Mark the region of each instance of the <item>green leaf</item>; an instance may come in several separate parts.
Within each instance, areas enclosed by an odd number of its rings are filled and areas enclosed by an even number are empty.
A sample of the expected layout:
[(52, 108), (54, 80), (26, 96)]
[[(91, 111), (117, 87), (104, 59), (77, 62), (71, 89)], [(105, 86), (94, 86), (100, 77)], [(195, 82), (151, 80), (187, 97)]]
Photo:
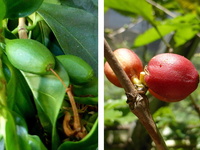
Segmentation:
[(1, 5), (0, 14), (0, 30), (2, 27), (2, 21), (6, 13), (6, 7), (4, 2), (2, 1), (4, 0), (0, 0), (0, 7)]
[(104, 122), (105, 120), (104, 124), (108, 126), (112, 126), (117, 123), (118, 124), (126, 124), (131, 122), (136, 119), (136, 118), (130, 110), (126, 102), (126, 99), (119, 99), (111, 100), (111, 99), (107, 101), (106, 102), (104, 106), (104, 112), (105, 110), (104, 117)]
[[(153, 28), (151, 28), (147, 30), (142, 34), (141, 34), (135, 39), (134, 43), (134, 47), (137, 47), (145, 45), (155, 41), (161, 38), (161, 37), (158, 33), (156, 29), (152, 27)], [(162, 25), (158, 25), (157, 28), (162, 36), (162, 37), (176, 30), (176, 27), (173, 25), (164, 24)]]
[[(192, 38), (194, 35), (200, 31), (199, 24), (200, 23), (195, 14), (186, 14), (188, 15), (181, 16), (171, 19), (167, 19), (161, 24), (156, 26), (158, 30), (157, 32), (157, 30), (153, 27), (147, 30), (136, 38), (134, 43), (134, 47), (137, 47), (145, 45), (155, 41), (168, 34), (172, 32), (172, 31), (176, 31), (175, 35), (174, 39), (175, 38), (176, 45), (174, 46), (179, 46), (183, 44), (188, 40)], [(161, 37), (158, 33), (159, 30)]]
[(24, 17), (29, 15), (34, 12), (39, 8), (43, 1), (44, 0), (16, 0), (18, 1), (14, 0), (4, 0), (4, 1), (6, 5), (6, 14), (5, 18), (15, 18)]
[[(36, 40), (40, 42), (46, 46), (47, 46), (50, 41), (50, 37), (51, 31), (47, 24), (46, 25), (45, 21), (41, 20), (43, 21), (39, 21), (36, 25), (32, 31), (31, 38), (32, 39)], [(38, 16), (40, 15), (36, 15), (36, 17)]]
[(125, 99), (121, 99), (119, 100), (110, 100), (105, 103), (104, 109), (110, 110), (111, 109), (119, 107), (124, 107), (125, 106), (126, 108), (127, 104)]
[(32, 135), (28, 135), (28, 144), (30, 145), (31, 149), (32, 150), (47, 150), (47, 149), (43, 144), (38, 136)]
[(107, 125), (111, 124), (118, 118), (123, 116), (123, 115), (122, 111), (112, 109), (110, 110), (105, 110), (104, 116), (105, 124)]
[(181, 28), (177, 29), (177, 30), (174, 36), (175, 43), (175, 47), (177, 47), (185, 43), (191, 39), (198, 33), (200, 32), (198, 30), (194, 30), (193, 27), (189, 26), (191, 27), (188, 26), (188, 27)]
[(70, 54), (75, 55), (82, 58), (83, 59), (92, 66), (97, 76), (98, 66), (97, 68), (98, 58), (98, 37), (97, 28), (98, 30), (97, 22), (97, 18), (93, 15), (81, 9), (64, 6), (57, 5), (44, 3), (41, 7), (38, 12), (44, 19), (50, 27), (54, 33), (61, 47), (65, 53), (66, 54)]
[(44, 0), (44, 2), (48, 3), (57, 4), (61, 4), (60, 1), (61, 0)]
[[(34, 74), (22, 72), (34, 96), (35, 103), (37, 108), (39, 117), (42, 124), (44, 128), (48, 132), (52, 133), (52, 141), (53, 139), (52, 145), (54, 148), (57, 147), (58, 141), (57, 142), (58, 138), (56, 131), (56, 123), (59, 112), (65, 95), (66, 90), (65, 88), (57, 77), (53, 74), (47, 75), (42, 76)], [(63, 68), (59, 62), (56, 63), (55, 71), (60, 77), (63, 80), (67, 87), (68, 87), (69, 83), (69, 78), (67, 73), (64, 68)]]
[[(39, 145), (41, 146), (37, 146), (37, 150), (46, 150), (45, 146), (43, 144), (40, 139), (36, 136), (34, 136), (34, 137), (28, 134), (27, 128), (26, 124), (24, 120), (21, 116), (16, 113), (9, 110), (3, 107), (0, 107), (0, 119), (1, 123), (0, 130), (0, 137), (2, 137), (4, 138), (4, 142), (5, 148), (7, 150), (14, 150), (12, 149), (19, 150), (25, 149), (28, 150), (35, 150), (33, 144), (35, 145)], [(33, 141), (35, 140), (33, 138), (37, 139), (37, 141)]]
[(96, 11), (98, 11), (97, 6), (98, 8), (98, 0), (74, 0), (76, 1), (72, 0), (66, 0), (68, 1), (64, 0), (60, 0), (61, 4), (64, 5), (71, 6), (69, 7), (79, 8), (91, 13), (96, 16), (97, 16), (98, 12)]
[(177, 47), (185, 43), (191, 39), (198, 33), (200, 32), (200, 28), (199, 26), (200, 20), (199, 20), (197, 15), (192, 13), (189, 13), (183, 16), (180, 16), (172, 20), (171, 23), (174, 23), (172, 24), (176, 25), (177, 29), (175, 35), (174, 34), (175, 47)]
[(105, 7), (109, 7), (113, 9), (115, 9), (121, 11), (127, 12), (131, 14), (132, 12), (132, 14), (136, 14), (140, 15), (145, 19), (151, 22), (152, 24), (154, 19), (153, 14), (153, 10), (151, 5), (144, 0), (125, 0), (121, 1), (111, 0), (105, 0), (104, 3)]
[(92, 128), (88, 134), (81, 140), (77, 142), (69, 141), (65, 142), (59, 146), (58, 150), (81, 150), (79, 149), (84, 150), (96, 150), (98, 146), (98, 119), (97, 119), (94, 124)]
[(7, 55), (3, 55), (3, 60), (2, 58), (3, 63), (3, 67), (5, 76), (7, 80), (7, 92), (6, 90), (7, 94), (7, 105), (8, 103), (7, 107), (12, 110), (14, 106), (15, 100), (16, 88), (17, 82), (16, 75), (16, 71), (8, 60), (6, 56)]
[[(29, 117), (33, 116), (35, 113), (35, 109), (32, 102), (30, 92), (30, 90), (28, 86), (20, 72), (15, 68), (14, 68), (8, 60), (6, 56), (7, 55), (3, 55), (3, 67), (5, 76), (7, 80), (7, 94), (8, 108), (12, 110), (16, 110), (19, 114), (26, 118)], [(16, 88), (17, 87), (19, 88)]]

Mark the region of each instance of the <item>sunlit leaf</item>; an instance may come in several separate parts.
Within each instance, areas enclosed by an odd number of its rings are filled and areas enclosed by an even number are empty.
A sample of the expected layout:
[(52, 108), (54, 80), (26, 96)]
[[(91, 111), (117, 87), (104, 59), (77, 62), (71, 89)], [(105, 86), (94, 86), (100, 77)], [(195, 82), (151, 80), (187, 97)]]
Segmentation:
[[(58, 140), (58, 139), (56, 131), (56, 122), (65, 94), (66, 90), (65, 88), (57, 77), (53, 74), (41, 76), (39, 75), (22, 72), (31, 89), (33, 93), (40, 120), (43, 126), (47, 131), (48, 132), (52, 133), (53, 143), (52, 145), (56, 147), (58, 143), (54, 142)], [(69, 85), (69, 78), (67, 73), (64, 69), (58, 61), (55, 70), (56, 74), (57, 73), (67, 86)]]
[(184, 28), (179, 28), (176, 32), (175, 37), (174, 35), (175, 45), (177, 47), (185, 43), (194, 37), (199, 31), (197, 30), (195, 30), (191, 27), (188, 27)]
[[(186, 14), (188, 15), (180, 16), (179, 16), (173, 19), (169, 19), (165, 20), (166, 21), (161, 24), (156, 26), (158, 30), (158, 31), (153, 27), (152, 27), (141, 34), (136, 38), (134, 42), (134, 46), (137, 47), (145, 45), (155, 41), (168, 34), (173, 32), (174, 31), (178, 33), (175, 33), (175, 38), (176, 46), (178, 46), (185, 43), (187, 40), (191, 39), (194, 35), (200, 31), (200, 27), (199, 29), (198, 26), (199, 22), (196, 15), (194, 14)], [(159, 30), (160, 34), (158, 32)]]
[(158, 29), (161, 35), (159, 35), (158, 31), (154, 28), (153, 27), (147, 30), (142, 34), (141, 34), (135, 39), (134, 43), (134, 47), (137, 47), (145, 45), (155, 41), (166, 35), (170, 33), (176, 29), (176, 27), (175, 26), (166, 24), (167, 25), (161, 25), (157, 26)]
[(94, 70), (97, 76), (98, 67), (97, 69), (98, 57), (98, 47), (97, 18), (93, 15), (81, 9), (64, 6), (57, 5), (44, 3), (41, 7), (38, 12), (44, 19), (50, 27), (54, 33), (61, 47), (65, 53), (66, 54), (70, 54), (75, 55), (80, 57), (90, 64)]
[(177, 28), (176, 32), (174, 36), (175, 46), (177, 47), (185, 43), (191, 39), (198, 33), (199, 33), (200, 29), (199, 24), (200, 22), (196, 14), (190, 13), (187, 14), (183, 16), (180, 16), (172, 20), (171, 23), (173, 23)]

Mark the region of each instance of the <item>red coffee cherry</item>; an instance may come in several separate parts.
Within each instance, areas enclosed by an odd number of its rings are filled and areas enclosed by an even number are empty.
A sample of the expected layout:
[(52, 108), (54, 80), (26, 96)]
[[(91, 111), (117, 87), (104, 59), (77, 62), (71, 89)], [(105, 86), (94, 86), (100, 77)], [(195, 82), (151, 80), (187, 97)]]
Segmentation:
[[(138, 56), (137, 55), (137, 54), (130, 50), (125, 48), (120, 48), (116, 50), (115, 49), (114, 54), (118, 60), (121, 65), (123, 69), (131, 80), (132, 77), (139, 77), (140, 72), (143, 71), (143, 66), (142, 62)], [(108, 63), (109, 62), (106, 62), (104, 68), (104, 72), (109, 81), (115, 85), (115, 86), (122, 87), (120, 83), (115, 74)]]
[(157, 55), (150, 60), (147, 67), (145, 69), (146, 74), (145, 76), (145, 80), (146, 84), (149, 88), (149, 92), (154, 96), (159, 99), (166, 102), (174, 102), (179, 101), (184, 99), (188, 96), (197, 88), (199, 81), (199, 75), (193, 64), (189, 60), (182, 56), (177, 54), (167, 53), (163, 53), (165, 54), (161, 54)]

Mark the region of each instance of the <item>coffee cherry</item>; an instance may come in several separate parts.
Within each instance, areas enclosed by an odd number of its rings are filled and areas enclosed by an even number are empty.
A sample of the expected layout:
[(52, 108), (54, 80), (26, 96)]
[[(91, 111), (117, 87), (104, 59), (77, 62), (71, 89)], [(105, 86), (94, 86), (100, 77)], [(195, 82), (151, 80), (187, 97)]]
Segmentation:
[(60, 55), (56, 57), (61, 63), (67, 72), (70, 78), (70, 82), (73, 84), (77, 85), (81, 85), (86, 84), (93, 80), (94, 76), (94, 72), (92, 67), (85, 61), (81, 58), (77, 56), (73, 55)]
[(52, 54), (44, 45), (37, 41), (30, 39), (15, 39), (13, 40), (6, 40), (6, 53), (9, 60), (13, 66), (20, 70), (31, 73), (38, 74), (46, 74), (50, 72), (50, 69), (54, 69), (55, 65), (55, 60), (53, 55)]
[[(143, 65), (141, 60), (140, 59), (137, 55), (137, 54), (130, 50), (125, 48), (120, 48), (116, 50), (115, 49), (114, 54), (121, 65), (123, 69), (126, 73), (130, 79), (135, 77), (138, 78), (140, 73), (143, 69)], [(104, 72), (109, 81), (115, 85), (115, 86), (122, 87), (120, 83), (115, 74), (108, 63), (107, 61), (104, 66)]]
[(187, 59), (181, 55), (169, 53), (163, 53), (165, 54), (160, 54), (155, 56), (149, 61), (148, 65), (145, 70), (146, 73), (145, 78), (146, 85), (149, 87), (149, 91), (152, 95), (161, 100), (167, 102), (174, 102), (179, 101), (184, 99), (188, 96), (197, 88), (199, 81), (199, 75), (193, 64)]

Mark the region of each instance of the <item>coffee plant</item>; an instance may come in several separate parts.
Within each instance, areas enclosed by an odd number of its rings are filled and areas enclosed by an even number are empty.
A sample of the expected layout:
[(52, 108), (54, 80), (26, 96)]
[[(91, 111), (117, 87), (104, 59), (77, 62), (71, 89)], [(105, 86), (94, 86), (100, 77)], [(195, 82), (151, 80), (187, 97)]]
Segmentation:
[(98, 2), (95, 0), (84, 1), (46, 0), (21, 0), (17, 1), (11, 0), (0, 0), (0, 149), (11, 150), (45, 150), (49, 149), (54, 150), (77, 149), (88, 150), (98, 149), (98, 59), (97, 42), (98, 38), (97, 33), (98, 25), (97, 18)]

